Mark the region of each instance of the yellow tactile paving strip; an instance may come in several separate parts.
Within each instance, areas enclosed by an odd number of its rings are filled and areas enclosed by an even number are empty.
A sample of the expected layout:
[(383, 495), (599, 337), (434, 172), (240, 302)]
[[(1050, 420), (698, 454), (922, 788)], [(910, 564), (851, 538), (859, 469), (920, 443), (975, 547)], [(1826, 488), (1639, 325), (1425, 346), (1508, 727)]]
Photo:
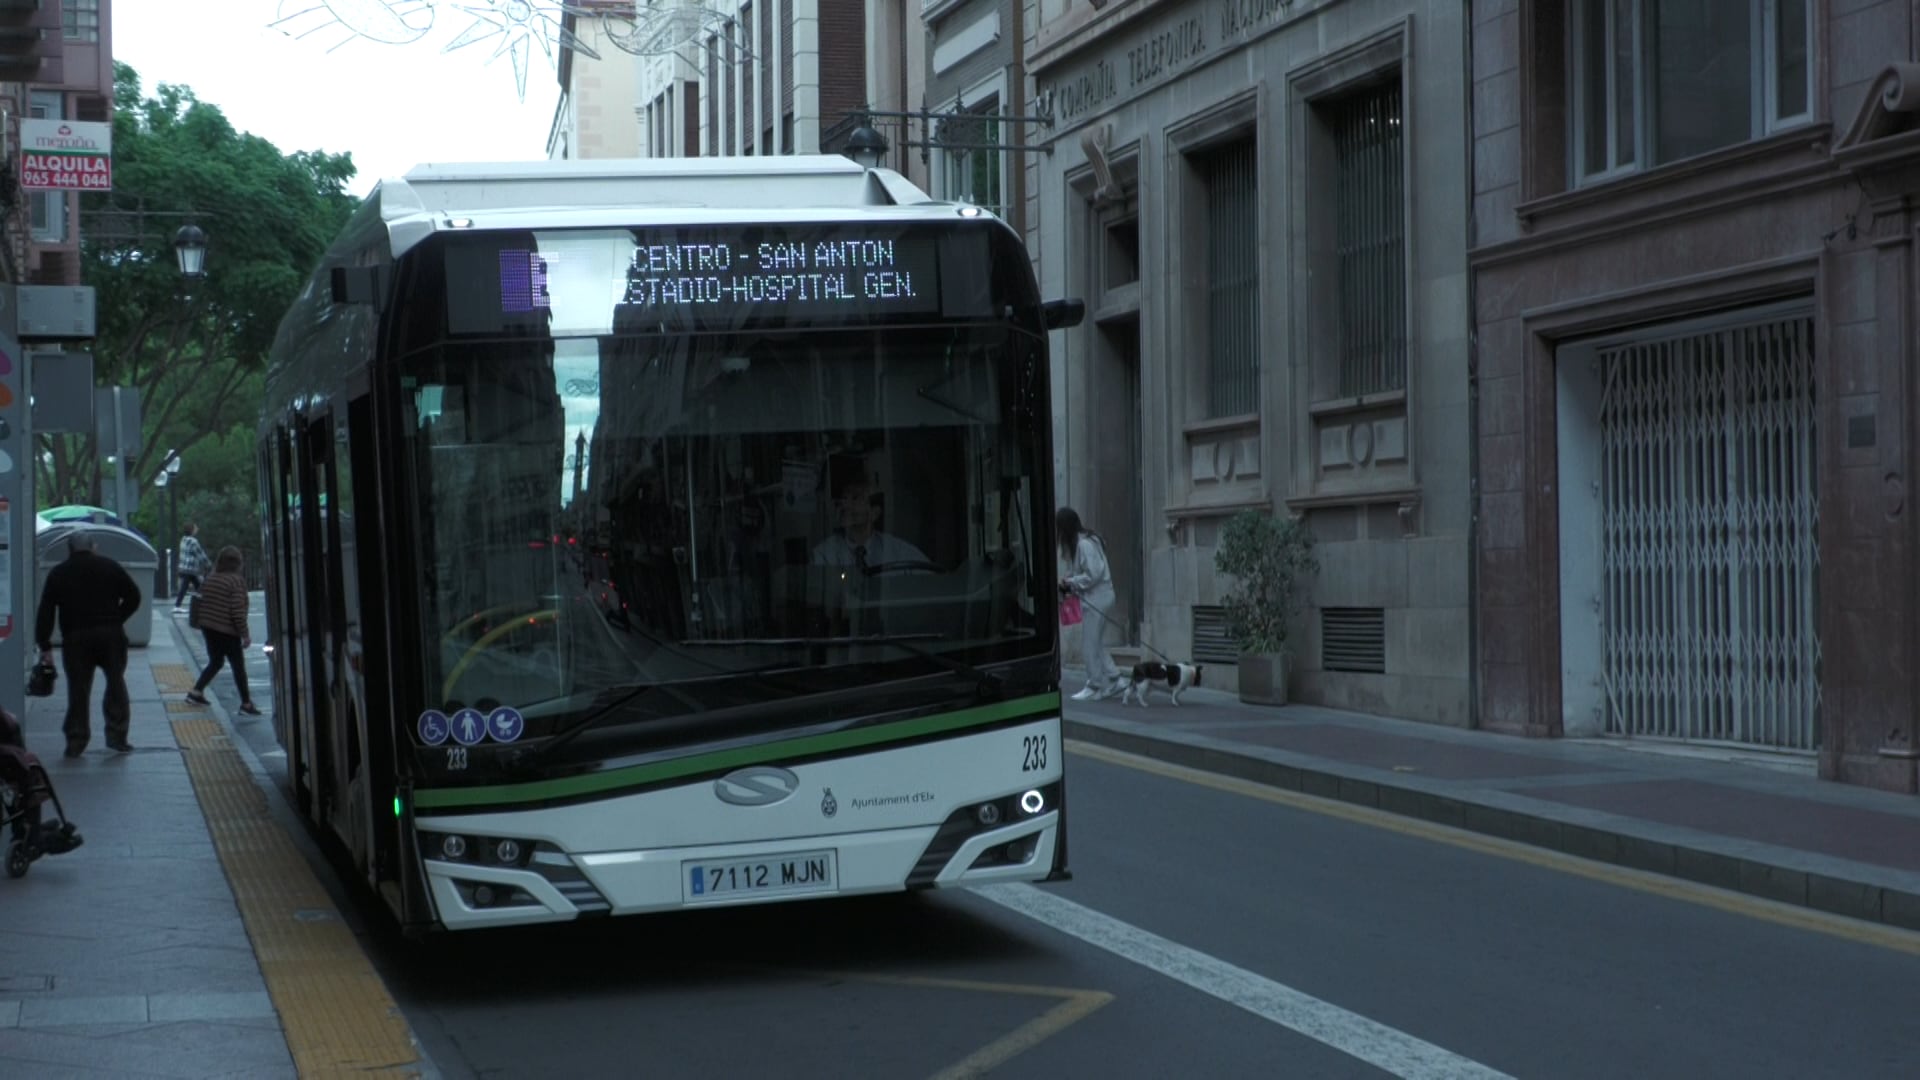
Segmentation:
[(175, 664), (153, 664), (152, 669), (156, 682), (163, 692), (183, 693), (192, 689), (196, 676), (186, 666)]
[[(267, 795), (247, 769), (216, 719), (175, 719), (172, 725), (227, 877), (231, 885), (300, 1077), (311, 1078), (356, 1075), (419, 1076), (419, 1054), (395, 1003), (299, 850), (269, 814)], [(157, 679), (166, 666), (155, 665)]]

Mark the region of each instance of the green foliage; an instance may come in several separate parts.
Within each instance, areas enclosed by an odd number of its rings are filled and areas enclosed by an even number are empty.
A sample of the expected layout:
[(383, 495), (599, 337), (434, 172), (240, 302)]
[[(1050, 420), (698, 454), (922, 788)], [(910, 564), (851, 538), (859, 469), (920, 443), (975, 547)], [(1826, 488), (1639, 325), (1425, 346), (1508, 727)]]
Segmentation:
[[(143, 503), (134, 520), (157, 537), (167, 493), (153, 484), (170, 448), (183, 457), (175, 494), (182, 508), (210, 499), (201, 520), (239, 498), (257, 514), (253, 441), (264, 366), (281, 316), (359, 202), (344, 188), (355, 172), (348, 154), (283, 153), (260, 137), (236, 131), (218, 107), (200, 101), (185, 87), (163, 84), (149, 97), (131, 67), (115, 64), (114, 191), (82, 196), (82, 281), (97, 290), (98, 330), (94, 348), (96, 384), (134, 386), (142, 393), (144, 452), (128, 479)], [(90, 436), (43, 436), (38, 482), (41, 505), (102, 502), (104, 466)], [(174, 232), (187, 222), (199, 225), (210, 237), (205, 277), (193, 283), (180, 278), (172, 247)], [(257, 547), (257, 527), (233, 523), (245, 550)]]
[(1285, 653), (1288, 639), (1288, 624), (1302, 603), (1302, 579), (1320, 569), (1312, 551), (1314, 539), (1301, 518), (1280, 518), (1250, 509), (1236, 515), (1224, 524), (1215, 556), (1215, 571), (1236, 579), (1224, 602), (1227, 629), (1246, 654)]

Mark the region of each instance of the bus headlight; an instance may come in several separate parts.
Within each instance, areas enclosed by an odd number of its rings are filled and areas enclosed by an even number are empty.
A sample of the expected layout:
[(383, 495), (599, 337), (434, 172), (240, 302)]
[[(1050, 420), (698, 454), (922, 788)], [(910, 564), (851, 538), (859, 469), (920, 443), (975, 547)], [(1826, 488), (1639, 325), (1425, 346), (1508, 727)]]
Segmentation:
[(1001, 817), (1000, 809), (997, 803), (987, 802), (977, 805), (976, 810), (976, 820), (983, 826), (990, 827), (998, 823)]
[(1019, 804), (1022, 811), (1029, 816), (1037, 815), (1045, 809), (1046, 803), (1045, 798), (1039, 790), (1029, 790), (1020, 796)]
[(530, 863), (533, 845), (525, 839), (456, 834), (441, 834), (428, 832), (423, 837), (423, 855), (449, 862), (477, 863), (509, 868), (521, 868)]

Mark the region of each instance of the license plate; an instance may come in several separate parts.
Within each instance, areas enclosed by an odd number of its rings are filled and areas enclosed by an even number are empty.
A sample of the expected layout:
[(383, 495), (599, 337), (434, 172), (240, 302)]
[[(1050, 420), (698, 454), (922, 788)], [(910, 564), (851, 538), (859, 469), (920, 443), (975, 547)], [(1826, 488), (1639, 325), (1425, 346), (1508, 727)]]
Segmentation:
[(690, 861), (683, 864), (684, 901), (689, 903), (736, 898), (831, 892), (837, 889), (837, 852), (829, 849), (770, 856), (757, 856), (728, 860)]

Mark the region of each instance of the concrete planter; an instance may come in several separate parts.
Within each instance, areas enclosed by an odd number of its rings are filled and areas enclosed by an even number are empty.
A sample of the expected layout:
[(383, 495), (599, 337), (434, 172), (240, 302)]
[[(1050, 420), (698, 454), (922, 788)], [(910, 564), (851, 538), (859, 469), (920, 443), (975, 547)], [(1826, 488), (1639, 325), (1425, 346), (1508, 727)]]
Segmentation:
[(1285, 653), (1241, 655), (1238, 660), (1238, 693), (1240, 700), (1246, 703), (1279, 706), (1287, 704), (1287, 669)]

